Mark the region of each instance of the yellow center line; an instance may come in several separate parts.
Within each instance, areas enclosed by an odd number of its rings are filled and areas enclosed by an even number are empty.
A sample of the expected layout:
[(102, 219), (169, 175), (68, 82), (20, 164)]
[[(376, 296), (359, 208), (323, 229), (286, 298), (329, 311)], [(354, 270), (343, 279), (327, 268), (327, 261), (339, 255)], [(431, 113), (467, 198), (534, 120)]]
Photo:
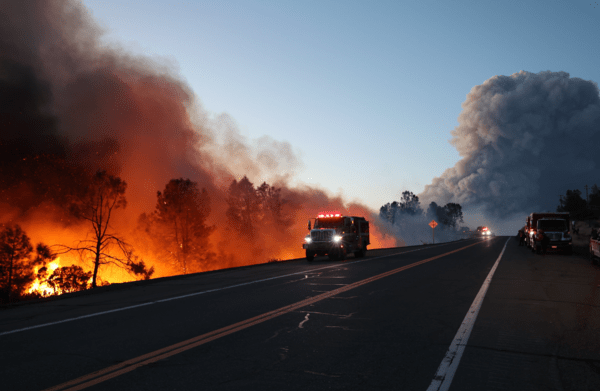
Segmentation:
[(388, 271), (366, 279), (358, 281), (336, 289), (286, 306), (201, 335), (169, 346), (100, 370), (44, 390), (45, 391), (56, 391), (63, 390), (74, 391), (84, 389), (132, 371), (140, 367), (172, 356), (220, 338), (298, 309), (380, 279), (391, 275), (460, 251), (484, 242), (480, 241), (455, 250)]

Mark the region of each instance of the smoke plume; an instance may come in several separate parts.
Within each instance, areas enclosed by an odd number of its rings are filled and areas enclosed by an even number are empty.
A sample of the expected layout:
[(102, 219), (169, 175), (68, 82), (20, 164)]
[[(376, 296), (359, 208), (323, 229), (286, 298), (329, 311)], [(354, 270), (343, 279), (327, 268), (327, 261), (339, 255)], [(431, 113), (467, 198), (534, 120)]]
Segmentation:
[(463, 110), (458, 119), (459, 124), (452, 132), (452, 142), (462, 158), (457, 164), (432, 181), (419, 196), (425, 205), (431, 201), (460, 203), (465, 209), (479, 212), (490, 220), (501, 220), (514, 216), (524, 216), (534, 211), (554, 211), (559, 203), (559, 197), (566, 189), (579, 188), (599, 181), (600, 154), (597, 149), (600, 144), (600, 100), (597, 83), (572, 77), (568, 73), (547, 71), (536, 73), (521, 71), (510, 76), (494, 76), (471, 90), (462, 106)]
[[(329, 208), (376, 218), (366, 207), (348, 204), (315, 188), (290, 188), (286, 183), (302, 165), (288, 143), (266, 138), (250, 141), (241, 137), (233, 121), (225, 114), (214, 119), (204, 111), (190, 88), (169, 71), (146, 58), (129, 54), (119, 48), (108, 47), (101, 41), (102, 33), (81, 3), (65, 0), (42, 1), (0, 1), (0, 223), (20, 223), (35, 241), (43, 241), (51, 245), (69, 239), (76, 240), (81, 233), (80, 223), (66, 213), (65, 201), (77, 186), (77, 178), (102, 169), (127, 181), (127, 209), (115, 219), (114, 227), (139, 249), (149, 248), (140, 234), (135, 232), (140, 214), (153, 212), (157, 201), (157, 195), (172, 178), (189, 178), (207, 191), (211, 202), (209, 222), (216, 230), (211, 236), (212, 251), (220, 255), (209, 268), (257, 263), (272, 259), (302, 256), (301, 242), (306, 232), (306, 220)], [(280, 188), (285, 216), (290, 223), (285, 236), (275, 227), (259, 227), (252, 243), (236, 237), (226, 225), (227, 191), (232, 181), (246, 175), (258, 186), (263, 181)], [(147, 254), (142, 254), (149, 265), (157, 267), (157, 276), (175, 273), (174, 269)], [(373, 247), (397, 243), (373, 227)]]

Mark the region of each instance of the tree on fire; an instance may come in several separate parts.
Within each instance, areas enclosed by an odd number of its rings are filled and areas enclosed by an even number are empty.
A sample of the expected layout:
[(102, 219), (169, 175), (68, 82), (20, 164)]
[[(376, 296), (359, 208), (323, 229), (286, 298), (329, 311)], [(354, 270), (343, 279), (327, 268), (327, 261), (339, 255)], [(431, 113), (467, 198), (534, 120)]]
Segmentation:
[(110, 225), (111, 218), (116, 210), (126, 207), (125, 193), (126, 189), (126, 184), (121, 178), (110, 175), (103, 171), (99, 171), (91, 177), (87, 186), (71, 199), (71, 212), (78, 218), (88, 222), (91, 228), (87, 238), (79, 242), (77, 246), (73, 247), (62, 245), (65, 251), (78, 251), (82, 259), (92, 259), (93, 264), (92, 287), (97, 287), (98, 272), (100, 265), (112, 264), (125, 269), (132, 273), (146, 278), (154, 272), (153, 268), (147, 269), (143, 261), (139, 260), (133, 253), (133, 248), (125, 241), (113, 232)]
[(53, 260), (54, 256), (48, 247), (41, 243), (37, 245), (35, 252), (29, 238), (18, 224), (13, 226), (5, 226), (0, 233), (0, 285), (2, 293), (0, 299), (4, 302), (8, 302), (12, 301), (13, 297), (21, 297), (24, 293), (26, 288), (35, 278), (34, 267), (38, 265), (43, 265), (47, 262)]
[(158, 198), (155, 214), (157, 223), (163, 234), (163, 238), (168, 244), (166, 248), (170, 257), (180, 266), (183, 274), (187, 274), (190, 270), (199, 269), (211, 262), (215, 255), (209, 251), (209, 236), (214, 231), (214, 227), (208, 226), (206, 220), (210, 212), (210, 200), (206, 189), (199, 190), (197, 183), (187, 179), (180, 178), (170, 180), (165, 187), (164, 191), (156, 193)]
[(269, 185), (265, 182), (256, 189), (245, 175), (244, 177), (238, 181), (234, 179), (229, 188), (227, 201), (228, 207), (226, 214), (230, 227), (244, 238), (251, 239), (255, 238), (257, 230), (257, 226), (267, 222), (280, 226), (286, 226), (286, 222), (282, 213), (282, 203), (279, 189)]
[(92, 272), (85, 272), (80, 266), (74, 265), (56, 268), (52, 274), (45, 279), (46, 283), (53, 289), (55, 294), (60, 294), (86, 290), (88, 287), (88, 282), (92, 276)]

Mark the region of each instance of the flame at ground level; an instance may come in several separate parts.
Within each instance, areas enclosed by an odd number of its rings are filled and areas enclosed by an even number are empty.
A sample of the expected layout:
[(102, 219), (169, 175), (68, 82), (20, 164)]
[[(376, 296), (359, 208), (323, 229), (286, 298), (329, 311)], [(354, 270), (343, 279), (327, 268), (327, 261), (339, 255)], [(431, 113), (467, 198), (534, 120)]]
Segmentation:
[[(306, 220), (313, 215), (312, 211), (302, 210), (295, 217), (287, 233), (272, 237), (272, 231), (268, 228), (254, 240), (250, 241), (235, 237), (227, 242), (225, 239), (228, 233), (225, 229), (213, 231), (208, 246), (215, 256), (210, 263), (198, 265), (192, 269), (188, 269), (188, 273), (196, 273), (300, 258), (304, 258), (305, 252), (302, 247), (307, 230)], [(29, 220), (22, 222), (22, 226), (34, 242), (42, 242), (52, 247), (63, 245), (75, 245), (82, 236), (82, 232), (88, 231), (84, 225), (72, 225), (66, 226), (56, 223), (56, 219), (48, 219), (47, 215), (43, 216), (33, 214)], [(147, 268), (154, 268), (154, 273), (151, 278), (157, 278), (184, 274), (182, 267), (173, 260), (164, 258), (164, 251), (157, 251), (156, 247), (150, 245), (151, 237), (137, 234), (130, 226), (125, 225), (118, 231), (128, 233), (123, 237), (134, 248), (136, 259), (144, 262)], [(47, 279), (59, 268), (75, 265), (81, 267), (83, 271), (89, 273), (93, 271), (93, 260), (90, 253), (85, 260), (75, 251), (64, 253), (46, 266), (46, 272), (39, 276), (40, 266), (34, 268), (36, 278), (27, 289), (28, 293), (45, 297), (64, 293), (56, 281), (48, 283)], [(385, 224), (379, 224), (377, 216), (363, 207), (354, 207), (346, 212), (350, 215), (365, 216), (370, 222), (370, 249), (394, 247), (404, 245), (386, 230)], [(143, 278), (115, 265), (99, 265), (97, 286), (134, 281)], [(91, 278), (88, 282), (88, 289), (91, 285)]]
[[(58, 292), (44, 280), (40, 280), (40, 276), (38, 274), (39, 270), (44, 266), (36, 266), (34, 269), (34, 274), (36, 275), (36, 279), (32, 282), (31, 286), (28, 291), (28, 293), (32, 294), (36, 293), (43, 297), (49, 296), (62, 293), (63, 292)], [(51, 262), (46, 266), (47, 274), (45, 275), (50, 276), (58, 268), (60, 267), (60, 257), (55, 260)]]

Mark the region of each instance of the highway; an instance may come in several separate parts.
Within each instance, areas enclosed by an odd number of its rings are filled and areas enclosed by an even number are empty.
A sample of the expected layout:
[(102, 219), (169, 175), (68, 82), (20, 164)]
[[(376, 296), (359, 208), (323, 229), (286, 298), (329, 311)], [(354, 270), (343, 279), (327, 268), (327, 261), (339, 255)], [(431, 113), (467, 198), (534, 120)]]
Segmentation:
[[(0, 377), (2, 390), (352, 390), (432, 390), (450, 386), (449, 390), (599, 390), (600, 382), (600, 268), (579, 257), (554, 254), (540, 256), (518, 245), (514, 238), (496, 237), (425, 246), (370, 250), (366, 258), (356, 259), (352, 256), (342, 263), (318, 256), (313, 263), (298, 260), (110, 286), (54, 300), (0, 309)], [(450, 353), (452, 365), (442, 365)], [(459, 354), (452, 353), (452, 346), (458, 347)], [(472, 312), (480, 298), (478, 311)]]

